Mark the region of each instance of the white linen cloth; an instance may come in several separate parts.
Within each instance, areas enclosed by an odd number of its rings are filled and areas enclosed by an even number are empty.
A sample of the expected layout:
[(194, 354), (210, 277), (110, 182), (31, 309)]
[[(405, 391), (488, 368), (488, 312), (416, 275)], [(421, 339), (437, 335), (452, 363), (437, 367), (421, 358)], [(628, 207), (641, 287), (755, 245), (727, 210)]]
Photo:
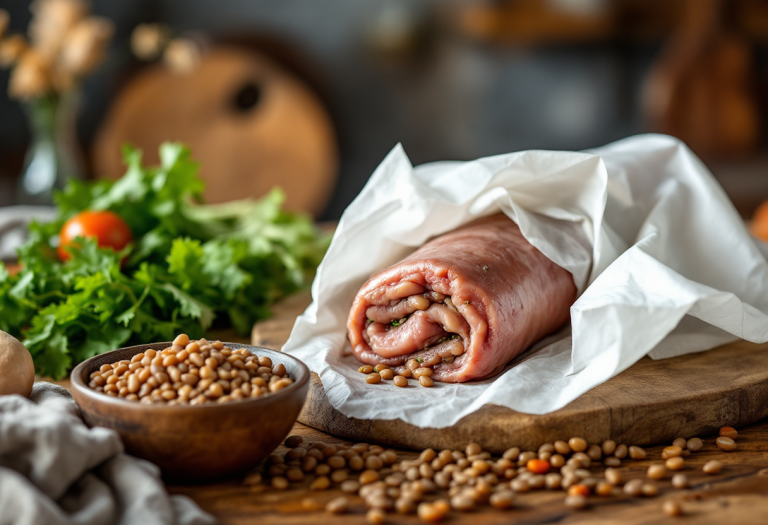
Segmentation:
[[(301, 359), (320, 376), (331, 404), (347, 416), (366, 419), (400, 419), (420, 427), (446, 428), (486, 404), (494, 404), (537, 415), (560, 409), (585, 392), (615, 376), (646, 355), (659, 359), (706, 350), (740, 338), (755, 342), (768, 342), (768, 263), (720, 186), (699, 159), (679, 140), (663, 135), (640, 135), (584, 152), (524, 151), (464, 162), (437, 162), (413, 168), (400, 144), (385, 158), (355, 201), (345, 211), (312, 287), (313, 303), (297, 321), (283, 350)], [(537, 344), (493, 379), (462, 384), (436, 383), (435, 388), (398, 388), (388, 382), (373, 386), (364, 383), (346, 338), (346, 321), (355, 294), (370, 276), (399, 261), (429, 239), (499, 210), (516, 222), (526, 239), (553, 261), (571, 272), (581, 295), (571, 308), (571, 326)]]
[(17, 395), (0, 396), (0, 525), (213, 525), (214, 518), (201, 510), (188, 497), (168, 495), (159, 476), (159, 470), (154, 464), (125, 455), (117, 432), (101, 427), (88, 428), (79, 417), (79, 409), (67, 390), (57, 385), (41, 382), (34, 385), (30, 400)]

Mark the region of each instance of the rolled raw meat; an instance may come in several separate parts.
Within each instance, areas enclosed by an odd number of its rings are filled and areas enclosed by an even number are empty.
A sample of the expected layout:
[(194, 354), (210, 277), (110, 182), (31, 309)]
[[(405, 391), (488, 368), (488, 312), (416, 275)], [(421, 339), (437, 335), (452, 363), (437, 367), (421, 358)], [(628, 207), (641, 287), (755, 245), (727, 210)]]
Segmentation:
[(462, 382), (489, 377), (499, 371), (512, 359), (538, 340), (562, 327), (569, 320), (569, 308), (575, 300), (577, 292), (571, 274), (551, 261), (526, 240), (515, 223), (502, 213), (479, 220), (429, 241), (404, 260), (369, 279), (355, 297), (347, 324), (350, 343), (358, 360), (369, 365), (384, 364), (402, 372), (404, 368), (427, 367), (433, 370), (432, 379), (447, 382)]

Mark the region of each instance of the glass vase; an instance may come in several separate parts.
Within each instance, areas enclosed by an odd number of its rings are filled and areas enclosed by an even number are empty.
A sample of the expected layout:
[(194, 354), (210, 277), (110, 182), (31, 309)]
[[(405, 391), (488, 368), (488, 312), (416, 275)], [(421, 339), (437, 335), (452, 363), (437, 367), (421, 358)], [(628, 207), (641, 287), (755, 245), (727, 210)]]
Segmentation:
[(31, 128), (32, 138), (25, 159), (24, 169), (19, 181), (17, 198), (18, 204), (37, 205), (53, 205), (53, 191), (62, 189), (69, 178), (82, 178), (81, 158), (76, 131), (76, 123), (79, 106), (79, 94), (76, 90), (60, 94), (52, 94), (36, 99), (28, 101), (25, 105)]

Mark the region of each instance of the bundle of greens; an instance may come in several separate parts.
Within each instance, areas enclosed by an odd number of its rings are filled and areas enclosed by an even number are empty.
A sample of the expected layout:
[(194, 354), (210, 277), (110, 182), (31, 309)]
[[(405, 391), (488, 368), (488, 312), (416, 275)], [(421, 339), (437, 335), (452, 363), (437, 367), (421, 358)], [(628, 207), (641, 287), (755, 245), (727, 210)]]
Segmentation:
[[(161, 166), (143, 168), (141, 152), (127, 147), (124, 152), (127, 174), (116, 182), (71, 182), (56, 198), (60, 217), (51, 223), (31, 225), (29, 239), (18, 251), (21, 270), (13, 276), (0, 262), (0, 329), (20, 338), (31, 352), (38, 372), (59, 379), (74, 365), (94, 355), (130, 344), (170, 340), (180, 331), (198, 339), (208, 328), (232, 326), (239, 334), (247, 334), (256, 320), (269, 316), (269, 305), (308, 284), (327, 247), (328, 239), (321, 237), (309, 218), (280, 210), (284, 195), (277, 189), (259, 201), (245, 200), (216, 205), (200, 204), (203, 184), (189, 150), (177, 143), (164, 143), (160, 149)], [(68, 248), (71, 258), (62, 264), (56, 254), (59, 232), (66, 219), (83, 210), (108, 210), (119, 215), (132, 230), (134, 243), (119, 252), (98, 246), (94, 240), (78, 239), (78, 245)]]

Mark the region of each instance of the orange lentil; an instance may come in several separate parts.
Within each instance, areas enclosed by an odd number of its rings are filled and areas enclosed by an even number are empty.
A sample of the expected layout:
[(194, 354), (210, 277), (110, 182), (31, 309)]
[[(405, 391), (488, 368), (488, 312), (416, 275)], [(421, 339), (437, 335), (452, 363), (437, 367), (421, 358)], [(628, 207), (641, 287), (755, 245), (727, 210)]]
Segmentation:
[(547, 461), (539, 459), (530, 459), (526, 464), (527, 469), (535, 474), (545, 474), (549, 471), (550, 467), (550, 463)]
[(586, 485), (582, 484), (576, 484), (569, 487), (568, 492), (568, 496), (582, 496), (586, 497), (590, 494), (590, 489)]

